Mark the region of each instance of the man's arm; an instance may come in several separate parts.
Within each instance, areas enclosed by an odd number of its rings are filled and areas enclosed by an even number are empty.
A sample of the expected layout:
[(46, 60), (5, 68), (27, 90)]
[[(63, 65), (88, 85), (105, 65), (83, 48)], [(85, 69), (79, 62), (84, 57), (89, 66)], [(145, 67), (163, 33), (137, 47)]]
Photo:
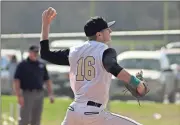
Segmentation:
[(18, 64), (18, 65), (15, 72), (14, 77), (13, 83), (14, 82), (13, 88), (15, 93), (17, 97), (20, 97), (21, 95), (21, 90), (20, 86), (21, 82), (20, 84), (21, 80), (23, 67), (22, 69), (22, 67), (23, 63), (22, 63)]
[(50, 101), (52, 104), (54, 102), (54, 98), (52, 88), (52, 81), (51, 80), (47, 80), (46, 83), (47, 88)]
[(49, 97), (53, 96), (52, 83), (52, 81), (50, 79), (45, 81), (48, 93)]
[(68, 60), (69, 53), (69, 49), (62, 50), (56, 51), (50, 51), (49, 48), (49, 40), (44, 40), (40, 42), (40, 46), (41, 46), (40, 52), (41, 58), (45, 60), (54, 64), (61, 65), (69, 65), (69, 58)]
[(44, 76), (44, 81), (45, 81), (48, 92), (49, 97), (53, 96), (52, 83), (52, 82), (49, 77), (48, 71), (47, 70), (45, 65), (44, 69), (44, 73), (45, 71)]
[(18, 98), (20, 98), (22, 96), (21, 93), (20, 84), (20, 80), (18, 79), (14, 79), (14, 83), (13, 87), (15, 94), (17, 97)]
[(14, 83), (13, 88), (18, 101), (18, 103), (20, 106), (24, 106), (24, 98), (21, 91), (20, 86), (20, 80), (18, 79), (14, 79)]
[(43, 12), (42, 17), (42, 26), (41, 33), (40, 44), (41, 48), (40, 52), (41, 58), (52, 63), (60, 65), (69, 65), (69, 61), (68, 59), (69, 53), (69, 49), (57, 51), (50, 51), (49, 46), (49, 37), (50, 25), (52, 21), (55, 17), (56, 16), (56, 12), (53, 8), (49, 8)]
[(14, 76), (14, 83), (13, 87), (15, 94), (17, 97), (18, 102), (22, 107), (24, 104), (24, 99), (22, 95), (21, 88), (21, 80), (23, 72), (23, 68), (22, 67), (23, 63), (21, 63), (17, 66)]
[(143, 86), (143, 81), (141, 81), (137, 78), (134, 76), (130, 74), (117, 63), (116, 57), (117, 55), (115, 50), (111, 48), (110, 48), (106, 50), (105, 50), (103, 54), (103, 61), (102, 59), (104, 67), (105, 68), (107, 72), (109, 72), (119, 79), (120, 80), (121, 80), (128, 84), (132, 84), (136, 86), (137, 86), (137, 90), (139, 94), (144, 93), (145, 89), (144, 84)]

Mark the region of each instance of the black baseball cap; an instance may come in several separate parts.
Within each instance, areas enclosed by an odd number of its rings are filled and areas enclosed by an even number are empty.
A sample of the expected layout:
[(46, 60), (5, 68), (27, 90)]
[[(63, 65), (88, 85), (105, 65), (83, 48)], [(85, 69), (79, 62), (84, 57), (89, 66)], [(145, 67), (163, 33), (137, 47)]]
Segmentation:
[(39, 52), (39, 47), (35, 45), (31, 45), (29, 48), (29, 51), (35, 52)]
[(91, 17), (86, 23), (84, 27), (84, 31), (86, 36), (89, 37), (94, 35), (98, 32), (102, 31), (102, 30), (110, 27), (115, 24), (115, 21), (107, 22), (106, 21), (103, 17), (97, 16), (93, 17)]

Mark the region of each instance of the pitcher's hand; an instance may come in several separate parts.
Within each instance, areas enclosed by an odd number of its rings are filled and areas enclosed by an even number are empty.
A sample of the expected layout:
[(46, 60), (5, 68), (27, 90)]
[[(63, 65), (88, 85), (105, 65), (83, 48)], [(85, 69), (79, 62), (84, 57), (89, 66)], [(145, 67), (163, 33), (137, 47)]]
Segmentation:
[(57, 14), (55, 9), (51, 7), (50, 7), (44, 11), (42, 15), (42, 23), (45, 25), (47, 25), (51, 24), (52, 20), (56, 17)]

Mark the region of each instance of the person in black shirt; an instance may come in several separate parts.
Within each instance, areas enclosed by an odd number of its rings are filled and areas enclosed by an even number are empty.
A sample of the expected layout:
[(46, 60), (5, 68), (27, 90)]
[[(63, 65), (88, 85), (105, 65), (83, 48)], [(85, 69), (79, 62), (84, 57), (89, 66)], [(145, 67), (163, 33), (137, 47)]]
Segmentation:
[(30, 124), (33, 125), (40, 125), (41, 116), (43, 107), (43, 103), (44, 95), (43, 86), (44, 82), (46, 83), (50, 99), (50, 102), (53, 103), (54, 101), (52, 90), (52, 86), (51, 88), (52, 83), (49, 77), (48, 72), (46, 68), (45, 64), (38, 60), (38, 56), (39, 48), (38, 46), (32, 45), (29, 49), (29, 55), (27, 59), (25, 60), (24, 60), (18, 64), (14, 77), (14, 88), (17, 98), (18, 102), (20, 105), (20, 114), (21, 120), (19, 121), (19, 125), (28, 125), (30, 121)]

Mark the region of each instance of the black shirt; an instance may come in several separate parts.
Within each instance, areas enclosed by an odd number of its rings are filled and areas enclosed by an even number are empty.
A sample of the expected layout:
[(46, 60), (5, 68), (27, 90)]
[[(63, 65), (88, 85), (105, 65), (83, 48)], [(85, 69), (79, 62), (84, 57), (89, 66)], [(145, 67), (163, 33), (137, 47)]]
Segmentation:
[[(68, 61), (69, 52), (70, 50), (68, 49), (56, 51), (50, 51), (49, 48), (49, 40), (42, 40), (44, 41), (40, 41), (41, 50), (40, 51), (41, 58), (55, 64), (62, 65), (69, 65), (69, 59)], [(107, 72), (109, 72), (115, 76), (117, 76), (119, 73), (123, 68), (118, 65), (117, 60), (116, 58), (117, 54), (115, 50), (116, 49), (110, 48), (109, 48), (105, 50), (103, 54), (103, 60), (102, 58), (103, 65)]]
[(42, 89), (43, 89), (43, 85), (44, 81), (49, 80), (49, 77), (45, 64), (39, 61), (31, 61), (29, 58), (25, 60), (18, 64), (14, 77), (15, 79), (19, 79), (20, 81), (20, 85), (21, 89), (25, 90)]

